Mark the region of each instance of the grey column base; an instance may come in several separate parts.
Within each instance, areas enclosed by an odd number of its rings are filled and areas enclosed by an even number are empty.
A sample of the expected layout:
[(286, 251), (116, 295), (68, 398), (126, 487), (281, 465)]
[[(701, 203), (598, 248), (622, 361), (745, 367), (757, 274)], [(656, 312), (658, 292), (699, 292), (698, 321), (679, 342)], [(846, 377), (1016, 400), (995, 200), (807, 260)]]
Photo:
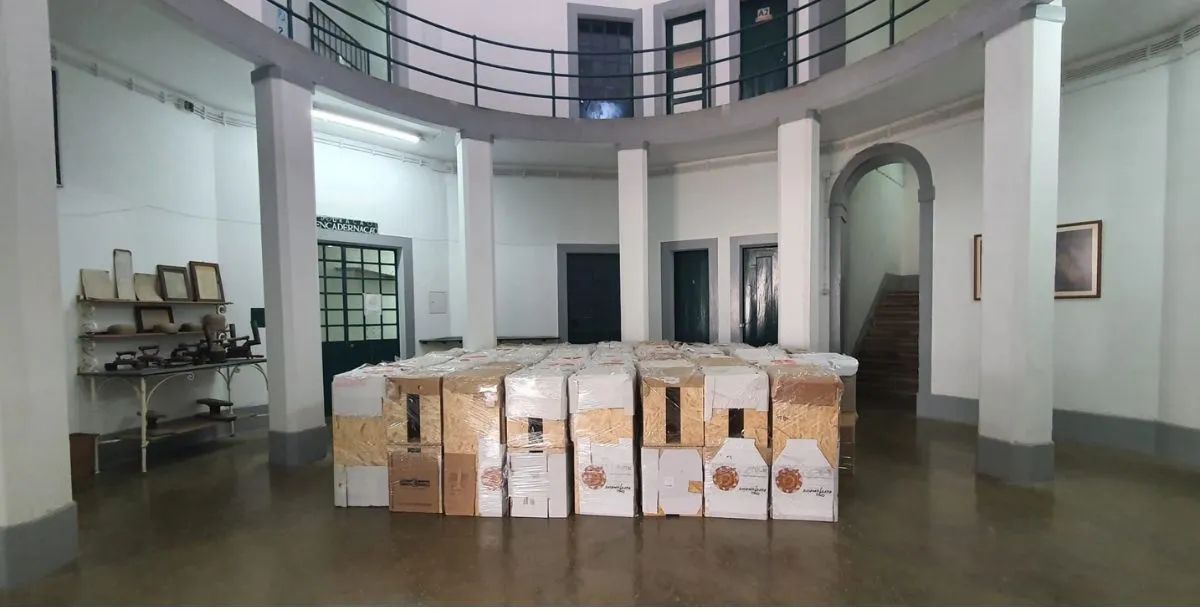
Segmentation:
[(269, 433), (269, 460), (271, 464), (285, 466), (298, 466), (318, 462), (326, 457), (331, 442), (330, 431), (326, 426), (295, 432), (288, 432), (272, 430)]
[(1053, 443), (1034, 445), (1026, 445), (1011, 443), (980, 436), (977, 443), (976, 462), (976, 473), (997, 478), (1008, 484), (1023, 486), (1029, 486), (1052, 482), (1054, 475), (1054, 447)]
[(78, 529), (76, 504), (72, 502), (53, 512), (36, 520), (0, 528), (0, 588), (7, 589), (22, 585), (50, 574), (74, 560), (78, 555)]

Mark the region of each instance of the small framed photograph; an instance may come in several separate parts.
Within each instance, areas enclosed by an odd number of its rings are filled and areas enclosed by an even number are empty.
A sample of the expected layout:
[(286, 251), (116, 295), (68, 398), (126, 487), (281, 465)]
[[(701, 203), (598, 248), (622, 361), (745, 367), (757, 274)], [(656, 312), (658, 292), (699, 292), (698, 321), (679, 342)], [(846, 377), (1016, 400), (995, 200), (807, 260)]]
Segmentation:
[(1101, 293), (1101, 269), (1102, 221), (1092, 221), (1059, 225), (1057, 231), (1054, 288), (1056, 299), (1088, 298), (1099, 298)]
[(193, 301), (187, 268), (179, 266), (172, 266), (158, 265), (157, 274), (160, 286), (160, 294), (165, 301)]
[(126, 249), (113, 249), (113, 269), (116, 291), (116, 298), (120, 300), (136, 300), (135, 291), (132, 252)]
[(982, 234), (975, 234), (973, 238), (973, 298), (976, 302), (981, 300), (982, 250)]
[(219, 265), (215, 263), (192, 261), (188, 265), (191, 280), (193, 299), (200, 302), (225, 302)]
[(136, 328), (138, 333), (144, 333), (153, 331), (157, 325), (169, 325), (173, 324), (173, 310), (168, 306), (137, 306), (135, 309), (135, 316)]

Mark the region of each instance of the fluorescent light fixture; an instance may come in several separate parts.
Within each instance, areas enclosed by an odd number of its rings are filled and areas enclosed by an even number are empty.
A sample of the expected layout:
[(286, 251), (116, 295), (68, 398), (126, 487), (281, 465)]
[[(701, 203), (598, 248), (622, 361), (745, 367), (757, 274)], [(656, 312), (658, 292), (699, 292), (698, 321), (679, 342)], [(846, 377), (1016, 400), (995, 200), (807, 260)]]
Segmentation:
[(362, 130), (412, 143), (419, 143), (423, 140), (420, 135), (384, 126), (354, 118), (329, 112), (321, 109), (313, 108), (311, 114), (314, 119)]

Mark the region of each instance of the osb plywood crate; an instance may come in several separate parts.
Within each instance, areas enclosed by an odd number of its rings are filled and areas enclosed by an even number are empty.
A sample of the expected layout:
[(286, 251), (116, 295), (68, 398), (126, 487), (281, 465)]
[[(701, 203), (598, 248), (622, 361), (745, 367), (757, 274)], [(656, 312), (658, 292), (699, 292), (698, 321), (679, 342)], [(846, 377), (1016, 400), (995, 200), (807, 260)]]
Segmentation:
[(510, 363), (492, 363), (448, 374), (442, 379), (443, 427), (442, 431), (445, 454), (476, 454), (481, 438), (505, 444), (505, 424), (503, 416), (504, 386), (504, 377), (520, 369), (522, 365)]
[(836, 522), (838, 514), (839, 417), (842, 381), (831, 369), (804, 365), (778, 365), (768, 368), (772, 384), (772, 407), (771, 518), (776, 519), (805, 520)]
[(510, 449), (519, 450), (558, 450), (565, 449), (569, 443), (568, 424), (567, 420), (550, 420), (533, 417), (508, 417), (506, 421), (507, 444)]
[(633, 517), (637, 513), (635, 447), (637, 439), (636, 402), (636, 370), (631, 361), (613, 360), (601, 353), (569, 378), (568, 383), (571, 419), (571, 436), (575, 446), (574, 471), (575, 513), (588, 515)]
[(568, 379), (579, 367), (582, 361), (571, 358), (552, 358), (509, 375), (505, 380), (504, 410), (507, 422), (507, 443), (510, 449), (537, 450), (565, 449), (568, 443)]
[(704, 445), (713, 448), (720, 447), (728, 439), (750, 439), (762, 450), (769, 448), (769, 381), (766, 373), (760, 369), (744, 365), (703, 367), (705, 396), (704, 413), (705, 424)]
[(702, 447), (704, 443), (704, 377), (698, 368), (684, 361), (682, 366), (673, 361), (644, 363), (638, 365), (641, 393), (643, 446), (656, 446)]

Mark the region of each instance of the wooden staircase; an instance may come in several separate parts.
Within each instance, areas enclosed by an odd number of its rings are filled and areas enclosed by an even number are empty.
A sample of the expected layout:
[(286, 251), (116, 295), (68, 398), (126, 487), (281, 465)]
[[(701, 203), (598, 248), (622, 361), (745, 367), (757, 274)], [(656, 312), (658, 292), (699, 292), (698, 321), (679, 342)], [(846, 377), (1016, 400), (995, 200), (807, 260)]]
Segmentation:
[(876, 308), (872, 319), (866, 323), (868, 330), (858, 347), (856, 356), (860, 363), (857, 379), (857, 392), (861, 403), (864, 399), (874, 406), (914, 409), (918, 385), (919, 294), (915, 291), (894, 291), (884, 295)]

